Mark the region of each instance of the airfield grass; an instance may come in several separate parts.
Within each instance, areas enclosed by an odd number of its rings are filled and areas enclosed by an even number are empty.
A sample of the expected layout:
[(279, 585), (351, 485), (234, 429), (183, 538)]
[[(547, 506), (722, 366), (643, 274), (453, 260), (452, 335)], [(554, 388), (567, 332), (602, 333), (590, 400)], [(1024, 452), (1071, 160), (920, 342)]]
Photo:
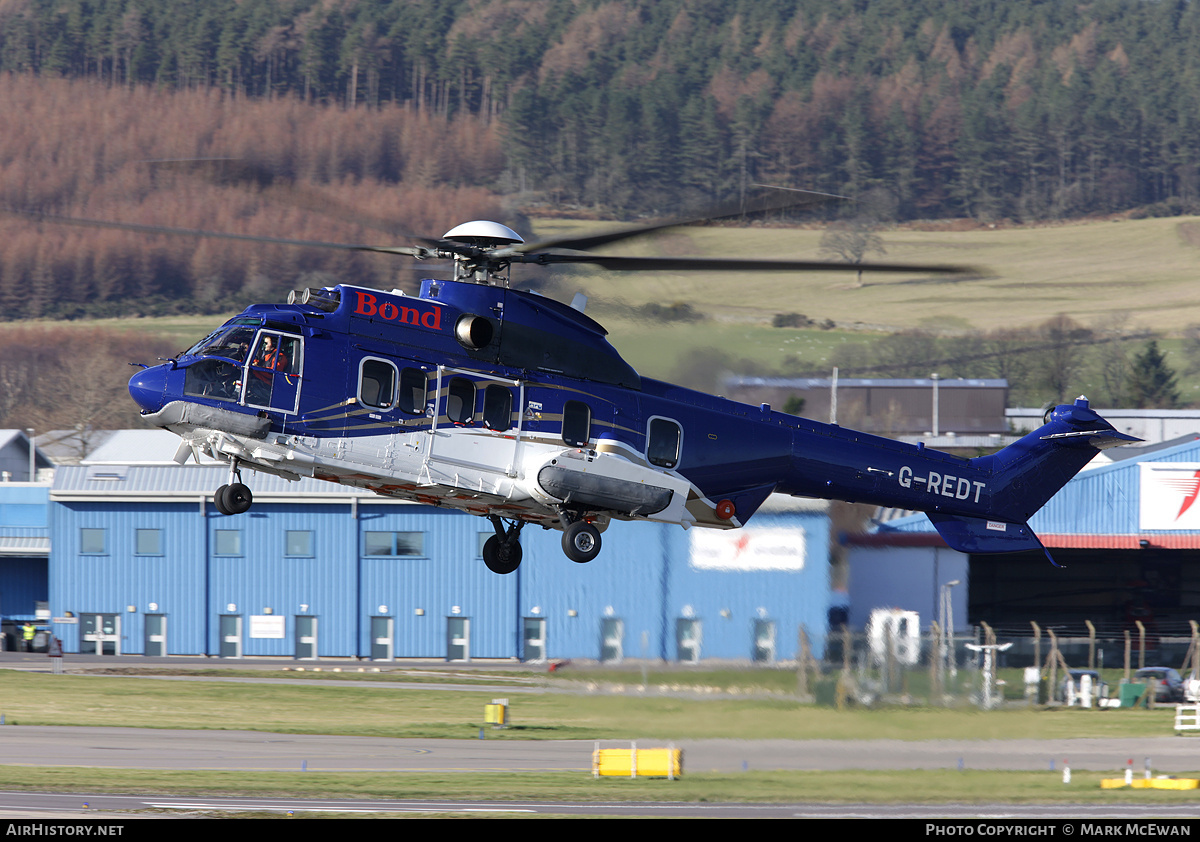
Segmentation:
[(544, 800), (598, 803), (617, 800), (656, 802), (798, 802), (844, 804), (863, 803), (1028, 803), (1196, 805), (1197, 791), (1135, 790), (1101, 790), (1100, 779), (1121, 776), (1122, 772), (1072, 772), (1072, 783), (1063, 785), (1061, 769), (1032, 772), (986, 770), (866, 771), (818, 772), (796, 771), (688, 772), (685, 759), (685, 774), (673, 781), (658, 779), (593, 778), (589, 768), (562, 772), (422, 773), (176, 771), (0, 766), (0, 790), (57, 791), (105, 793), (314, 798), (492, 800), (503, 801)]
[[(1173, 707), (1150, 710), (1099, 710), (1014, 708), (985, 712), (969, 708), (897, 707), (839, 710), (786, 698), (707, 698), (582, 692), (510, 694), (510, 728), (485, 731), (487, 740), (763, 739), (991, 739), (1164, 736), (1172, 733)], [(484, 707), (499, 691), (451, 691), (388, 688), (369, 683), (325, 682), (315, 685), (162, 680), (151, 678), (38, 674), (0, 670), (0, 711), (9, 725), (71, 725), (233, 730), (381, 737), (476, 739), (483, 724)]]

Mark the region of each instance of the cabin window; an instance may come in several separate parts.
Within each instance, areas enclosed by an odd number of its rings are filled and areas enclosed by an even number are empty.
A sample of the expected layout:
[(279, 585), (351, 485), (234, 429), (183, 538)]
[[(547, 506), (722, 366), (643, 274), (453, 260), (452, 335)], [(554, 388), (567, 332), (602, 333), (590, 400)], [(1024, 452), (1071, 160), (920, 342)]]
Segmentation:
[(591, 412), (590, 408), (587, 404), (577, 401), (568, 401), (564, 404), (562, 427), (562, 439), (569, 445), (580, 447), (586, 446), (590, 438)]
[(650, 421), (647, 450), (647, 459), (654, 465), (666, 468), (673, 468), (679, 463), (682, 432), (679, 424), (668, 419), (660, 418), (655, 418)]
[(446, 415), (449, 421), (458, 424), (469, 424), (473, 422), (476, 388), (473, 382), (464, 378), (457, 377), (450, 380), (448, 388), (446, 406)]
[(416, 415), (423, 414), (425, 409), (425, 398), (428, 377), (425, 371), (414, 368), (403, 368), (400, 373), (400, 382), (398, 408), (405, 413)]
[(512, 401), (512, 392), (506, 387), (494, 384), (489, 386), (485, 389), (483, 415), (484, 424), (490, 429), (500, 431), (507, 430), (511, 425)]
[(359, 401), (367, 406), (383, 409), (390, 409), (395, 404), (396, 383), (397, 375), (395, 367), (387, 361), (367, 358), (362, 361), (360, 370)]

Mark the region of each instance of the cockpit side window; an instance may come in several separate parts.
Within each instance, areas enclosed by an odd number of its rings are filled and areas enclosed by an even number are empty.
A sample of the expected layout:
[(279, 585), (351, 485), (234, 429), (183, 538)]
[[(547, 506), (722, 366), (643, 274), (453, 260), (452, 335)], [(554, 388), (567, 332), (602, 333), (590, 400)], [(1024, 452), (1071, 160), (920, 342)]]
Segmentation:
[(223, 359), (204, 359), (196, 362), (187, 367), (184, 384), (184, 394), (188, 396), (205, 397), (225, 401), (232, 401), (238, 398), (241, 368)]

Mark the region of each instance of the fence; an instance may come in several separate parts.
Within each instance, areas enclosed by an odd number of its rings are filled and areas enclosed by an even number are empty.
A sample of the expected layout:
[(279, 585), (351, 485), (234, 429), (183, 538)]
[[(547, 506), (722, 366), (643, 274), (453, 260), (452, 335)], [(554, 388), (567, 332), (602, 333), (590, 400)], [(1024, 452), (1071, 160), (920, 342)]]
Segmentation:
[[(1148, 629), (1100, 629), (1086, 621), (1081, 628), (1052, 628), (1032, 623), (1023, 635), (1016, 627), (997, 630), (981, 623), (968, 634), (944, 634), (934, 622), (925, 633), (916, 633), (915, 625), (899, 622), (853, 634), (845, 627), (829, 634), (821, 661), (802, 654), (798, 666), (800, 692), (826, 704), (847, 705), (909, 704), (997, 706), (1005, 702), (1054, 703), (1064, 700), (1065, 684), (1071, 670), (1093, 670), (1111, 686), (1130, 679), (1134, 671), (1146, 665), (1176, 668), (1185, 678), (1196, 670), (1200, 636), (1195, 620), (1177, 634), (1148, 633)], [(1027, 685), (1028, 667), (1035, 667), (1038, 683)]]

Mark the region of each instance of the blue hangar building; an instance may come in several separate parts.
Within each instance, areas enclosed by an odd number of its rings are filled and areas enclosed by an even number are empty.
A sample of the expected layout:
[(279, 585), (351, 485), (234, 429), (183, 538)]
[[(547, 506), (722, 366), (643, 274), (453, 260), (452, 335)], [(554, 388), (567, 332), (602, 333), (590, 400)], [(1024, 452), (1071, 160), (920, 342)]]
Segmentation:
[[(649, 658), (686, 662), (714, 659), (772, 661), (796, 658), (799, 628), (805, 628), (815, 655), (823, 651), (829, 597), (830, 520), (824, 502), (786, 498), (769, 500), (745, 529), (726, 531), (613, 521), (605, 535), (605, 554), (590, 564), (573, 564), (562, 556), (558, 532), (526, 532), (521, 568), (506, 577), (493, 574), (482, 564), (482, 543), (493, 534), (490, 523), (469, 515), (397, 501), (317, 480), (287, 481), (267, 475), (248, 475), (256, 503), (246, 515), (223, 516), (212, 505), (212, 491), (227, 480), (227, 467), (106, 456), (98, 450), (90, 464), (58, 467), (49, 494), (49, 603), (53, 631), (68, 653), (242, 656), (528, 660)], [(159, 431), (125, 433), (124, 453), (174, 449), (174, 437)]]

